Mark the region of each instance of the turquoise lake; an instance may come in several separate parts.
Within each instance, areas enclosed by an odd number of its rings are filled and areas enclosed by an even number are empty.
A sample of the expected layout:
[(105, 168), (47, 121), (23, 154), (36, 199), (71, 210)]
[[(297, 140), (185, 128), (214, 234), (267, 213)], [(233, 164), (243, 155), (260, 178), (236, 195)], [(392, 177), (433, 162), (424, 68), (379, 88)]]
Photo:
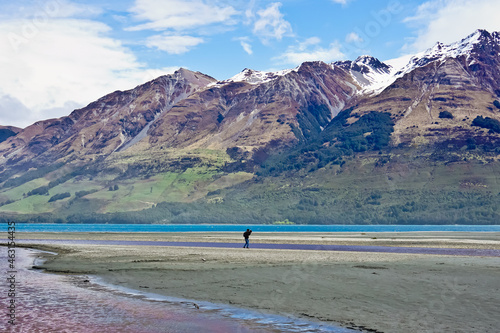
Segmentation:
[(16, 223), (16, 231), (19, 232), (239, 232), (248, 228), (252, 229), (255, 232), (500, 232), (500, 225), (267, 225), (257, 224), (253, 225), (213, 224), (36, 224)]

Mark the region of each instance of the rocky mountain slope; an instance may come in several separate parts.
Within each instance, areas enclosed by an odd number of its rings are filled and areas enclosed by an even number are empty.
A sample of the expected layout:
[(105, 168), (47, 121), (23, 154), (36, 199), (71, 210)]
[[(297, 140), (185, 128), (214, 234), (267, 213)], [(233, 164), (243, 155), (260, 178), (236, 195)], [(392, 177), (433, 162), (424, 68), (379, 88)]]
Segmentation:
[(0, 143), (6, 140), (10, 137), (14, 136), (22, 130), (23, 129), (12, 126), (0, 126)]
[(441, 197), (449, 212), (441, 214), (436, 223), (473, 222), (491, 223), (498, 217), (499, 183), (497, 177), (500, 135), (500, 34), (479, 30), (452, 45), (437, 44), (398, 67), (369, 56), (333, 63), (307, 62), (294, 69), (271, 73), (260, 72), (247, 69), (230, 79), (218, 81), (204, 74), (183, 69), (127, 91), (116, 91), (65, 117), (38, 122), (0, 141), (0, 211), (18, 218), (92, 222), (105, 220), (143, 222), (229, 222), (239, 210), (241, 222), (271, 222), (285, 218), (300, 223), (395, 223), (430, 222), (439, 208), (431, 198)]
[[(385, 78), (386, 84), (360, 98), (358, 112), (373, 110), (390, 112), (396, 122), (393, 143), (410, 143), (414, 140), (422, 140), (423, 135), (429, 137), (423, 141), (442, 141), (450, 130), (462, 132), (461, 138), (465, 139), (477, 131), (470, 127), (473, 119), (479, 115), (487, 117), (498, 117), (498, 109), (492, 103), (500, 97), (499, 83), (500, 71), (500, 35), (496, 32), (491, 34), (486, 31), (476, 31), (475, 33), (456, 43), (449, 45), (438, 43), (432, 48), (411, 58), (408, 64)], [(442, 111), (449, 112), (454, 116), (443, 119), (439, 116)], [(426, 133), (433, 132), (431, 137)]]

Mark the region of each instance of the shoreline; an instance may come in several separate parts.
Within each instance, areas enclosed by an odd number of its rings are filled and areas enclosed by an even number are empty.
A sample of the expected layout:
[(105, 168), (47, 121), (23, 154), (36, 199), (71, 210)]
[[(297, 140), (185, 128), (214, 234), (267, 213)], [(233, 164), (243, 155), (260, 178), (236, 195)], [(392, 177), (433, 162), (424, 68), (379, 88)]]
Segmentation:
[[(492, 331), (500, 325), (495, 313), (500, 305), (499, 258), (409, 254), (253, 249), (137, 246), (97, 245), (75, 245), (32, 246), (36, 248), (59, 253), (58, 257), (45, 254), (46, 261), (41, 267), (49, 272), (97, 275), (110, 284), (161, 295), (223, 304), (270, 314), (289, 315), (305, 320), (362, 329), (366, 332), (403, 332), (439, 331), (478, 332)], [(323, 233), (314, 236), (309, 233), (259, 233), (258, 237), (252, 235), (251, 242), (294, 242), (299, 244), (343, 242), (366, 245), (399, 244), (418, 246), (425, 244), (433, 247), (500, 248), (500, 233), (445, 234), (427, 233), (390, 234), (358, 233), (343, 234)], [(152, 240), (181, 239), (185, 241), (242, 242), (241, 233), (174, 233), (162, 234), (106, 233), (102, 234), (82, 233), (54, 233), (32, 234), (18, 233), (18, 238), (61, 239), (103, 239)]]
[[(334, 245), (363, 245), (409, 247), (462, 248), (491, 249), (500, 249), (500, 232), (455, 232), (442, 231), (438, 232), (314, 232), (264, 232), (254, 233), (251, 237), (251, 243), (263, 243), (276, 244), (280, 243), (293, 244)], [(146, 241), (168, 241), (175, 242), (180, 241), (226, 243), (244, 243), (241, 232), (115, 232), (18, 232), (16, 238), (35, 239), (95, 240), (123, 240)]]

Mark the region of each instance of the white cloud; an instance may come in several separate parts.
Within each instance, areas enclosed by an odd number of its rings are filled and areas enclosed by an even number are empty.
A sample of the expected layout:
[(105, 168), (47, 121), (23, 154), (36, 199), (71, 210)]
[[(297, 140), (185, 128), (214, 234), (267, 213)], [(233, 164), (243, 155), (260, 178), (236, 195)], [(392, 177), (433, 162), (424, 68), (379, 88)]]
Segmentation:
[(169, 29), (182, 30), (196, 28), (216, 23), (230, 24), (234, 23), (231, 18), (238, 13), (232, 6), (228, 6), (213, 4), (214, 1), (193, 0), (136, 0), (131, 12), (135, 15), (136, 19), (148, 22), (128, 28), (132, 31), (145, 30), (158, 30), (160, 31)]
[(164, 51), (170, 54), (182, 54), (187, 52), (195, 46), (204, 42), (203, 38), (189, 36), (173, 35), (167, 35), (158, 35), (152, 36), (147, 38), (146, 42), (146, 46), (152, 48), (156, 48), (160, 50)]
[(9, 125), (23, 128), (42, 119), (48, 119), (61, 117), (63, 115), (68, 115), (70, 111), (82, 107), (82, 105), (73, 101), (66, 101), (62, 106), (38, 110), (35, 113), (18, 99), (9, 95), (5, 95), (0, 92), (0, 125)]
[(345, 40), (349, 43), (361, 43), (364, 41), (363, 39), (360, 35), (355, 32), (350, 32), (352, 33), (347, 34)]
[(233, 6), (223, 4), (219, 1), (201, 0), (135, 0), (135, 4), (130, 10), (136, 21), (144, 22), (128, 28), (127, 31), (142, 31), (146, 30), (161, 31), (165, 33), (147, 37), (144, 44), (148, 47), (157, 49), (172, 54), (182, 54), (190, 51), (191, 49), (205, 41), (202, 37), (191, 36), (194, 34), (201, 35), (218, 34), (236, 23), (233, 17), (240, 14)]
[[(17, 99), (13, 97), (8, 95), (4, 95), (0, 93), (0, 125), (9, 125), (21, 127), (25, 127), (27, 123), (33, 122), (37, 118), (31, 119), (31, 113), (29, 109), (22, 103)], [(28, 122), (25, 121), (29, 118)]]
[(68, 1), (62, 0), (48, 0), (42, 5), (43, 11), (51, 17), (65, 18), (78, 16), (79, 17), (92, 17), (98, 15), (102, 13), (102, 9), (98, 7), (90, 5), (84, 4), (80, 4)]
[(259, 18), (255, 21), (254, 25), (253, 32), (260, 37), (261, 37), (264, 42), (267, 42), (272, 39), (281, 40), (285, 36), (293, 36), (292, 28), (290, 23), (284, 19), (284, 15), (280, 11), (281, 3), (272, 3), (265, 9), (259, 10), (257, 14)]
[(246, 24), (251, 24), (255, 17), (255, 14), (254, 9), (256, 5), (256, 0), (249, 0), (246, 6), (245, 12), (244, 10), (246, 20), (245, 23)]
[(250, 38), (246, 37), (245, 37), (236, 38), (236, 40), (240, 42), (240, 44), (244, 50), (247, 54), (251, 55), (253, 54), (253, 50), (251, 45), (250, 42)]
[(45, 1), (23, 0), (19, 0), (14, 2), (7, 2), (0, 5), (0, 18), (5, 19), (10, 19), (13, 17), (31, 19), (41, 24), (49, 18), (66, 18), (75, 16), (88, 18), (102, 13), (102, 9), (96, 6), (75, 3), (65, 0), (49, 0)]
[[(345, 59), (345, 55), (341, 52), (340, 48), (341, 48), (340, 44), (336, 42), (330, 44), (328, 48), (325, 48), (318, 46), (319, 40), (312, 40), (314, 42), (313, 44), (309, 38), (308, 42), (302, 43), (295, 47), (289, 47), (285, 53), (278, 57), (273, 59), (281, 64), (298, 65), (306, 61), (316, 61), (320, 60), (326, 62), (331, 62), (336, 60)], [(307, 44), (308, 45), (314, 45), (314, 48), (312, 50), (308, 50), (303, 47)]]
[(240, 41), (240, 43), (244, 50), (247, 54), (252, 55), (253, 53), (252, 47), (249, 43), (244, 41)]
[(500, 11), (500, 2), (488, 0), (431, 0), (420, 5), (415, 15), (411, 17), (406, 18), (405, 21), (408, 25), (416, 30), (417, 36), (409, 43), (405, 45), (404, 50), (408, 52), (415, 52), (424, 50), (430, 47), (439, 41), (445, 43), (451, 43), (459, 40), (472, 33), (477, 29), (485, 29), (491, 31), (496, 31), (500, 30), (500, 21), (497, 16)]
[(118, 89), (130, 89), (148, 79), (153, 79), (144, 64), (139, 63), (135, 56), (118, 41), (106, 36), (110, 29), (107, 25), (93, 21), (67, 18), (49, 19), (42, 25), (33, 20), (12, 18), (14, 19), (0, 21), (0, 71), (2, 75), (0, 82), (0, 122), (12, 120), (11, 113), (17, 113), (17, 123), (10, 122), (18, 126), (26, 126), (36, 120), (48, 117), (57, 117), (69, 114), (76, 107), (85, 105), (108, 93)]
[(346, 5), (348, 1), (351, 1), (349, 0), (331, 0), (335, 3), (342, 4), (342, 5)]
[(301, 43), (299, 43), (298, 50), (300, 51), (304, 51), (311, 46), (319, 44), (321, 41), (321, 39), (317, 37), (312, 37), (307, 39), (303, 42)]

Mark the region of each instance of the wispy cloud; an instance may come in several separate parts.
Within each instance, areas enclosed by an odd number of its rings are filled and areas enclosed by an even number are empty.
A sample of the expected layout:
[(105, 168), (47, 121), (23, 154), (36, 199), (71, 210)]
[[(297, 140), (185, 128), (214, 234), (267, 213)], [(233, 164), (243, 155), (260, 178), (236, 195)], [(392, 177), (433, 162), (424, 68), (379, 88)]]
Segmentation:
[(268, 42), (273, 39), (277, 40), (281, 40), (284, 36), (293, 36), (292, 28), (290, 23), (284, 19), (284, 15), (280, 12), (281, 3), (271, 3), (267, 8), (257, 11), (258, 19), (254, 22), (253, 33), (260, 37), (264, 42)]
[(164, 33), (150, 36), (146, 40), (144, 45), (150, 48), (154, 48), (172, 54), (182, 54), (190, 51), (196, 46), (204, 42), (204, 39), (199, 35), (206, 35), (208, 30), (216, 33), (222, 31), (220, 26), (229, 26), (237, 23), (235, 17), (241, 14), (232, 6), (221, 4), (215, 1), (199, 0), (136, 0), (134, 6), (129, 10), (134, 19), (140, 23), (125, 29), (129, 31), (159, 31)]
[[(90, 19), (72, 18), (67, 15), (80, 15), (72, 6), (55, 10), (52, 17), (44, 8), (25, 8), (34, 15), (17, 17), (13, 14), (9, 19), (3, 19), (0, 23), (0, 71), (2, 75), (0, 82), (0, 123), (25, 126), (40, 118), (58, 117), (69, 114), (74, 108), (83, 106), (112, 91), (119, 89), (128, 89), (167, 72), (172, 72), (174, 68), (165, 68), (148, 72), (147, 66), (139, 61), (133, 53), (121, 42), (108, 36), (111, 30), (108, 25)], [(5, 110), (18, 115), (15, 121), (6, 114)], [(148, 73), (155, 73), (154, 77)]]
[(331, 62), (337, 60), (344, 59), (345, 57), (341, 50), (341, 45), (337, 42), (333, 42), (326, 48), (322, 47), (319, 45), (321, 41), (316, 37), (312, 37), (303, 42), (298, 44), (299, 45), (289, 47), (286, 52), (279, 56), (274, 58), (275, 61), (281, 64), (294, 65), (298, 65), (306, 61), (315, 61), (320, 60), (326, 62)]
[(345, 5), (349, 2), (351, 1), (349, 0), (331, 0), (332, 2), (340, 4)]
[(99, 6), (87, 4), (80, 4), (65, 0), (40, 1), (24, 0), (20, 0), (13, 2), (7, 2), (0, 4), (0, 20), (15, 18), (22, 19), (33, 19), (40, 23), (44, 22), (48, 18), (64, 18), (73, 17), (86, 18), (93, 17), (102, 13), (104, 11)]
[(311, 46), (317, 45), (321, 43), (321, 39), (318, 37), (310, 37), (303, 42), (299, 43), (297, 48), (298, 48), (299, 51), (304, 51), (308, 49)]
[[(126, 28), (127, 31), (150, 31), (161, 32), (147, 38), (144, 43), (147, 47), (154, 48), (173, 54), (186, 53), (205, 40), (202, 36), (223, 34), (229, 29), (235, 29), (243, 27), (250, 28), (252, 34), (260, 39), (266, 46), (273, 41), (279, 41), (286, 37), (292, 37), (293, 33), (291, 25), (281, 11), (282, 4), (278, 2), (270, 3), (263, 7), (261, 1), (254, 0), (246, 1), (175, 0), (174, 0), (135, 0), (134, 5), (128, 10), (137, 23)], [(247, 39), (239, 39), (240, 44), (246, 53), (253, 54), (253, 48)]]
[(363, 41), (363, 39), (359, 34), (355, 32), (350, 32), (352, 33), (347, 34), (345, 40), (349, 43), (362, 43)]
[(146, 46), (151, 48), (155, 48), (159, 50), (164, 51), (170, 54), (181, 54), (185, 53), (189, 51), (194, 47), (204, 42), (202, 38), (190, 36), (180, 35), (168, 35), (164, 34), (162, 35), (155, 35), (147, 38), (146, 42)]
[(250, 38), (248, 37), (242, 37), (235, 39), (240, 42), (240, 44), (245, 52), (250, 55), (254, 54), (253, 53), (253, 50), (251, 45), (250, 42)]
[(405, 45), (404, 51), (409, 52), (421, 51), (431, 46), (438, 41), (445, 43), (450, 43), (459, 40), (479, 28), (495, 31), (500, 30), (500, 21), (497, 16), (500, 11), (500, 2), (487, 0), (432, 0), (426, 2), (419, 6), (417, 12), (412, 16), (406, 18), (404, 22), (414, 29), (417, 36)]
[(136, 0), (134, 5), (130, 10), (137, 20), (147, 22), (127, 28), (132, 31), (145, 30), (155, 30), (160, 31), (169, 29), (180, 30), (187, 30), (204, 26), (216, 23), (223, 24), (233, 24), (232, 17), (239, 13), (232, 6), (226, 5), (216, 5), (214, 1), (192, 0), (188, 1), (172, 0)]

